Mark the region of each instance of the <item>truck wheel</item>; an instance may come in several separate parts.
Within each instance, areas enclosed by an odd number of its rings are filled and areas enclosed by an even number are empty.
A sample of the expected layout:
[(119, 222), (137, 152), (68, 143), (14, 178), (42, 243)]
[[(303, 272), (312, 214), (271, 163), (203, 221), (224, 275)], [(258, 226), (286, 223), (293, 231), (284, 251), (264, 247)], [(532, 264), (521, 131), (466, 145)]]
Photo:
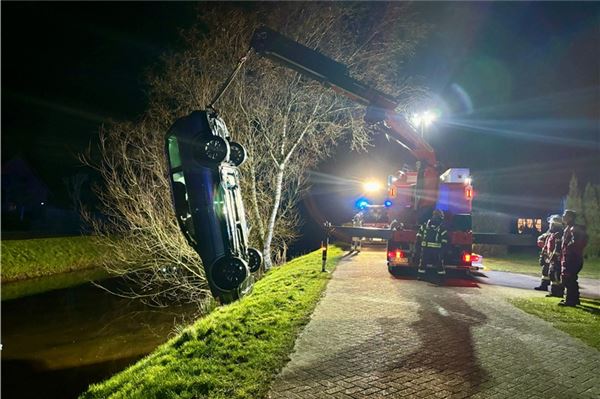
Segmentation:
[(253, 273), (259, 270), (262, 264), (263, 259), (261, 254), (257, 249), (253, 248), (248, 248), (249, 261), (248, 263), (250, 272)]
[(229, 158), (232, 163), (236, 166), (240, 166), (246, 161), (247, 157), (247, 152), (244, 147), (240, 144), (236, 142), (229, 142), (230, 150), (230, 154)]
[(230, 154), (230, 150), (228, 142), (223, 138), (215, 136), (202, 142), (201, 147), (201, 151), (200, 155), (203, 159), (208, 160), (215, 163), (219, 163), (225, 161)]
[(242, 259), (238, 257), (220, 257), (213, 265), (211, 272), (214, 284), (220, 289), (227, 291), (233, 290), (239, 287), (249, 275), (249, 271), (246, 262)]

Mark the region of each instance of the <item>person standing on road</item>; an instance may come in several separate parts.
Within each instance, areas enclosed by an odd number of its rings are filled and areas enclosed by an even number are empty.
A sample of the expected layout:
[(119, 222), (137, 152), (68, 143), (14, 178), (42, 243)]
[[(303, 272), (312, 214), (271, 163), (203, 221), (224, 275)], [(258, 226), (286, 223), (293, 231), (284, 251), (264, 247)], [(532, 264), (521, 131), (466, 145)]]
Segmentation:
[(564, 227), (561, 215), (553, 215), (548, 218), (549, 227), (547, 232), (538, 237), (537, 244), (541, 248), (539, 261), (541, 267), (542, 277), (540, 286), (533, 288), (539, 291), (546, 291), (551, 283), (551, 294), (548, 296), (563, 296), (563, 289), (560, 281), (561, 269), (560, 263), (561, 263), (560, 253), (562, 236)]
[(575, 225), (576, 216), (576, 212), (572, 210), (565, 210), (563, 216), (563, 220), (566, 225), (563, 234), (561, 253), (561, 276), (562, 282), (566, 291), (566, 298), (557, 305), (562, 306), (569, 306), (573, 307), (579, 305), (579, 295), (578, 274), (581, 270), (583, 266), (583, 253), (584, 249), (587, 244), (587, 235), (584, 227), (580, 225)]
[(433, 211), (432, 216), (427, 222), (421, 225), (417, 234), (417, 240), (416, 244), (420, 250), (420, 256), (418, 270), (419, 276), (425, 275), (427, 265), (431, 265), (435, 267), (438, 278), (442, 279), (446, 273), (444, 266), (443, 257), (444, 250), (448, 243), (448, 234), (446, 229), (443, 225), (444, 213), (437, 209)]
[(539, 260), (539, 264), (541, 268), (541, 272), (542, 276), (540, 285), (534, 288), (535, 290), (542, 291), (547, 291), (550, 284), (550, 279), (548, 274), (549, 264), (548, 255), (546, 251), (547, 246), (547, 242), (551, 236), (551, 232), (550, 227), (548, 230), (537, 238), (537, 244), (540, 249)]
[(547, 241), (546, 251), (549, 265), (548, 274), (551, 283), (550, 292), (546, 297), (563, 297), (564, 293), (564, 287), (561, 280), (561, 253), (562, 239), (564, 227), (563, 221), (561, 215), (553, 215), (550, 219), (550, 230), (551, 234)]

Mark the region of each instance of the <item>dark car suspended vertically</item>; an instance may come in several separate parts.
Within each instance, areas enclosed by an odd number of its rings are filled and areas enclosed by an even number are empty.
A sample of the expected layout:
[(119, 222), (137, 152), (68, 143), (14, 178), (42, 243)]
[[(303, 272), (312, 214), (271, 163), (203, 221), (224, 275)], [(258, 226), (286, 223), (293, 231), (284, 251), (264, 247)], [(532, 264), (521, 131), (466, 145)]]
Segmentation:
[(223, 120), (213, 110), (193, 111), (189, 116), (178, 119), (171, 127), (166, 135), (166, 150), (169, 163), (169, 177), (177, 221), (188, 242), (201, 257), (212, 294), (224, 304), (240, 298), (251, 291), (254, 280), (251, 273), (256, 272), (261, 266), (262, 256), (259, 251), (248, 246), (248, 233), (241, 193), (238, 167), (246, 160), (246, 150), (239, 144), (231, 141), (229, 133)]

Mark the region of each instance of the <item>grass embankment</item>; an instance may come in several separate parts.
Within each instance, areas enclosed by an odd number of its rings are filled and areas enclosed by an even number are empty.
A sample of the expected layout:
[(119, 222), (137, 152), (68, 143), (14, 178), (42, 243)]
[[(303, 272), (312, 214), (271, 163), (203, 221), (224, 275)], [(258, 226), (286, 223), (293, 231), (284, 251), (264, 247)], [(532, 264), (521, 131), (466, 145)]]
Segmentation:
[(1, 242), (1, 277), (2, 283), (19, 280), (99, 267), (101, 263), (108, 255), (102, 252), (94, 241), (93, 237), (80, 236), (76, 237), (66, 237), (20, 240), (9, 240)]
[[(131, 367), (100, 384), (92, 385), (82, 398), (212, 398), (263, 398), (268, 392), (271, 381), (287, 361), (301, 327), (307, 323), (329, 279), (329, 273), (321, 273), (321, 253), (317, 251), (294, 260), (269, 272), (264, 278), (257, 282), (251, 295), (238, 302), (218, 308), (186, 329), (177, 336)], [(332, 270), (342, 254), (341, 249), (331, 247), (327, 270)]]
[[(529, 254), (524, 253), (522, 254), (510, 254), (504, 257), (484, 257), (483, 262), (486, 269), (497, 271), (504, 271), (527, 274), (538, 276), (540, 273), (540, 268), (537, 255), (533, 253)], [(583, 268), (579, 275), (581, 277), (600, 279), (600, 258), (595, 259), (585, 260)]]
[(559, 329), (595, 348), (600, 350), (600, 315), (600, 300), (581, 299), (581, 305), (576, 308), (557, 306), (557, 298), (536, 298), (517, 298), (510, 300), (513, 304), (524, 311), (551, 323), (554, 327)]

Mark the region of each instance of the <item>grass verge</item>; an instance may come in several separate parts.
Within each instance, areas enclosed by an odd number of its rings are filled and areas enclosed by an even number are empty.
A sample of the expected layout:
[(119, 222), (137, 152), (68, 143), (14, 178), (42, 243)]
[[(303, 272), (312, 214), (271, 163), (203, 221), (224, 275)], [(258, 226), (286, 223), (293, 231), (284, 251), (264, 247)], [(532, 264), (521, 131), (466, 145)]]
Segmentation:
[(39, 277), (79, 270), (89, 269), (98, 266), (108, 255), (102, 252), (94, 241), (94, 237), (79, 236), (75, 237), (66, 237), (20, 240), (9, 240), (1, 242), (1, 273), (2, 283), (30, 278)]
[[(274, 269), (256, 284), (252, 294), (238, 302), (218, 308), (189, 327), (142, 360), (104, 382), (92, 386), (80, 398), (212, 398), (263, 398), (267, 394), (272, 380), (287, 361), (299, 331), (308, 321), (330, 277), (329, 273), (321, 273), (321, 254), (319, 250)], [(328, 270), (332, 270), (342, 255), (342, 249), (331, 247), (329, 251)]]
[(556, 328), (565, 332), (574, 337), (578, 338), (590, 346), (600, 350), (600, 321), (600, 300), (581, 299), (581, 305), (576, 308), (557, 306), (558, 298), (542, 298), (534, 297), (532, 298), (516, 298), (509, 300), (512, 304), (524, 311), (551, 323)]
[[(505, 271), (517, 273), (528, 274), (538, 276), (541, 272), (538, 260), (537, 255), (533, 254), (510, 254), (505, 257), (484, 257), (483, 263), (486, 269), (497, 271)], [(579, 275), (580, 277), (600, 279), (600, 259), (586, 259), (582, 270)]]

